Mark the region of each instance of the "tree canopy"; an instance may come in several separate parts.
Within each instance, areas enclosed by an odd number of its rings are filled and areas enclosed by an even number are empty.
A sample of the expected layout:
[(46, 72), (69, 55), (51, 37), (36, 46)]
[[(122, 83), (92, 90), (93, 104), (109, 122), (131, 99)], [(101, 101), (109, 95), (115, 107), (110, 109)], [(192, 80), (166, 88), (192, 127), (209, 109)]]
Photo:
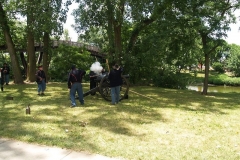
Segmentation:
[[(219, 51), (226, 43), (223, 39), (227, 36), (226, 32), (230, 29), (230, 24), (236, 22), (234, 11), (240, 8), (240, 2), (237, 0), (197, 0), (193, 1), (187, 0), (118, 0), (114, 1), (108, 0), (103, 1), (93, 0), (74, 0), (79, 7), (72, 12), (75, 19), (74, 29), (80, 34), (78, 40), (82, 42), (91, 44), (100, 47), (112, 64), (116, 62), (124, 66), (124, 70), (130, 74), (133, 84), (142, 80), (149, 82), (154, 82), (162, 76), (171, 77), (188, 68), (190, 69), (196, 66), (204, 66), (205, 77), (203, 94), (207, 94), (209, 69), (212, 64), (220, 59)], [(66, 21), (68, 8), (73, 1), (69, 0), (55, 0), (51, 1), (45, 0), (38, 1), (34, 0), (0, 0), (3, 11), (1, 16), (5, 16), (5, 21), (1, 21), (0, 29), (3, 31), (0, 40), (1, 45), (7, 44), (8, 49), (13, 48), (10, 56), (13, 65), (21, 66), (14, 62), (20, 62), (19, 57), (15, 52), (15, 46), (20, 45), (27, 48), (27, 55), (22, 57), (26, 57), (27, 71), (27, 78), (30, 82), (35, 80), (34, 74), (38, 60), (43, 59), (43, 64), (45, 69), (56, 68), (49, 73), (55, 73), (57, 67), (62, 69), (59, 60), (67, 56), (59, 51), (55, 52), (51, 50), (51, 43), (50, 39), (59, 38), (63, 33), (66, 40), (69, 40), (68, 32), (63, 30), (63, 25)], [(44, 52), (36, 54), (34, 47), (34, 42), (43, 42), (44, 46)], [(27, 20), (22, 24), (17, 20), (18, 14)], [(75, 54), (68, 54), (81, 60), (82, 58)], [(14, 73), (15, 77), (19, 77), (18, 73)], [(9, 29), (5, 30), (6, 23)], [(3, 38), (6, 32), (8, 36)]]

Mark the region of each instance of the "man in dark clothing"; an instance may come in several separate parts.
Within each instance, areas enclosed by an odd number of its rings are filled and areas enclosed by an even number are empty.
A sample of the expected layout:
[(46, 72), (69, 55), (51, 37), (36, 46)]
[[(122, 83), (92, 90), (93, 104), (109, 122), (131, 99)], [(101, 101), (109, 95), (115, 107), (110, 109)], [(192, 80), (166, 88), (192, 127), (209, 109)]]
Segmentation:
[(0, 68), (0, 79), (1, 91), (3, 91), (4, 79), (4, 74), (2, 68)]
[(38, 70), (36, 74), (36, 81), (38, 85), (38, 95), (45, 95), (44, 92), (46, 88), (46, 76), (44, 70), (43, 72), (43, 68), (44, 67), (40, 66), (39, 65)]
[(83, 105), (84, 105), (83, 93), (82, 86), (82, 78), (86, 73), (86, 71), (82, 70), (77, 70), (75, 65), (73, 65), (72, 68), (71, 72), (69, 73), (68, 80), (68, 88), (70, 89), (70, 93), (71, 105), (72, 107), (76, 107), (75, 95), (77, 91), (79, 99), (79, 100), (82, 106)]
[[(90, 71), (89, 77), (90, 81), (90, 90), (95, 88), (96, 86), (97, 85), (95, 79), (96, 81), (97, 75), (94, 71)], [(91, 95), (95, 95), (97, 93), (91, 93)]]
[(110, 81), (111, 95), (111, 103), (114, 105), (118, 103), (120, 99), (120, 86), (121, 86), (123, 82), (122, 81), (122, 77), (121, 77), (123, 69), (122, 71), (122, 68), (117, 64), (116, 63), (113, 67), (113, 68), (110, 72), (108, 77)]
[(10, 69), (8, 65), (6, 64), (8, 63), (4, 63), (2, 70), (3, 70), (4, 77), (5, 78), (1, 80), (5, 81), (3, 83), (5, 82), (7, 86), (9, 83), (9, 77)]

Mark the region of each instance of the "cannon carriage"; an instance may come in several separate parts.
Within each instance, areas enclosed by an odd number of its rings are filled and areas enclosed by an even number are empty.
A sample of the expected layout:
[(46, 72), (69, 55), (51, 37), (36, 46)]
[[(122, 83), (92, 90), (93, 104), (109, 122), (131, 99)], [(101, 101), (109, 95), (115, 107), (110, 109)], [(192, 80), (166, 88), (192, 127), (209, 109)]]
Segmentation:
[[(83, 94), (84, 97), (89, 96), (87, 95), (92, 94), (98, 92), (100, 93), (100, 94), (105, 100), (110, 101), (111, 101), (111, 97), (110, 82), (108, 78), (108, 74), (101, 74), (103, 75), (98, 75), (95, 81), (97, 85), (96, 87), (88, 91)], [(129, 80), (128, 82), (129, 75), (122, 75), (122, 79), (123, 83), (120, 88), (120, 100), (126, 99), (128, 98), (129, 84)]]

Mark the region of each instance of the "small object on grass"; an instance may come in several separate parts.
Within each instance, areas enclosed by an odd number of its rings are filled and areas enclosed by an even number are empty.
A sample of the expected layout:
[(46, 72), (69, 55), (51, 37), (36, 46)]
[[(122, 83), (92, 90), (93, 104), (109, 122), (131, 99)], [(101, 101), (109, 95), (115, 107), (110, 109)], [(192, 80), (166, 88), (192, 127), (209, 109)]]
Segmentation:
[(79, 124), (79, 125), (83, 127), (85, 127), (87, 124), (87, 122), (80, 121), (82, 122)]
[(65, 132), (68, 132), (68, 129), (66, 129)]
[(6, 100), (13, 100), (13, 97), (12, 96), (8, 96), (7, 95)]
[(28, 104), (28, 106), (26, 108), (26, 114), (30, 114), (30, 104)]
[(216, 148), (221, 148), (221, 146), (219, 145), (217, 145)]

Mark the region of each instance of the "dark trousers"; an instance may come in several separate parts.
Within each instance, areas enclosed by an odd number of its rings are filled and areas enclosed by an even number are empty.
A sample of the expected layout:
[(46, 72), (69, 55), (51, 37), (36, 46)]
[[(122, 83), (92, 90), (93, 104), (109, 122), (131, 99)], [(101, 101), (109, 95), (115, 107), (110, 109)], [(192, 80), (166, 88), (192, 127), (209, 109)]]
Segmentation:
[(3, 91), (4, 80), (1, 78), (0, 77), (0, 81), (1, 91)]
[[(96, 88), (96, 82), (94, 80), (90, 80), (90, 90)], [(91, 93), (91, 95), (95, 95), (97, 93), (95, 92), (93, 93)]]

